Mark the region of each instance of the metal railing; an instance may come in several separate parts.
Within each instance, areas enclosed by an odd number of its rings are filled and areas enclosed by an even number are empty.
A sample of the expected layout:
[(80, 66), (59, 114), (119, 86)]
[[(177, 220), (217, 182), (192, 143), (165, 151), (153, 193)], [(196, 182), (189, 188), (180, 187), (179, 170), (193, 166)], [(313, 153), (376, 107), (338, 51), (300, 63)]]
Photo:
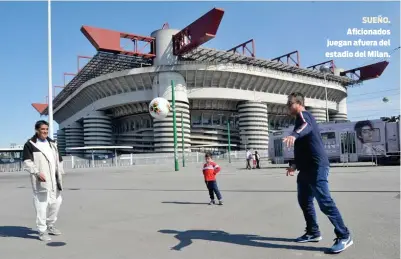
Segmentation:
[[(147, 153), (145, 154), (123, 154), (116, 157), (106, 158), (102, 159), (86, 158), (74, 156), (63, 156), (64, 170), (82, 168), (94, 168), (124, 166), (152, 165), (159, 164), (166, 164), (173, 163), (174, 159), (174, 154), (156, 153)], [(185, 163), (200, 163), (204, 161), (204, 152), (185, 152)], [(23, 163), (19, 161), (14, 163), (0, 164), (0, 172), (14, 172), (23, 170)], [(235, 161), (238, 160), (245, 160), (246, 151), (231, 151), (231, 160)], [(213, 159), (219, 161), (224, 160), (228, 160), (228, 153), (222, 153), (224, 154), (214, 155)], [(178, 157), (180, 164), (182, 163), (182, 154), (179, 152)], [(267, 158), (267, 151), (265, 155)]]
[[(174, 154), (154, 153), (149, 153), (147, 154), (125, 154), (110, 158), (104, 159), (99, 159), (85, 158), (74, 156), (64, 156), (63, 159), (64, 169), (67, 170), (83, 168), (120, 167), (150, 165), (161, 165), (172, 164), (174, 160)], [(0, 172), (16, 172), (24, 170), (22, 161), (17, 161), (13, 163), (6, 163), (0, 164)], [(282, 157), (269, 158), (267, 150), (259, 152), (262, 164), (271, 163), (278, 165), (283, 165), (286, 160)], [(185, 155), (185, 163), (202, 163), (204, 160), (204, 152), (187, 152)], [(246, 158), (246, 151), (231, 151), (231, 158), (232, 162), (244, 162), (245, 166)], [(217, 161), (228, 161), (228, 153), (224, 153), (219, 155), (214, 155), (213, 159)], [(340, 163), (346, 166), (352, 162), (348, 159), (345, 156)], [(377, 165), (380, 158), (373, 156), (371, 158), (372, 165)], [(182, 164), (182, 153), (178, 154), (179, 163)], [(389, 155), (386, 157), (398, 157), (401, 155)]]

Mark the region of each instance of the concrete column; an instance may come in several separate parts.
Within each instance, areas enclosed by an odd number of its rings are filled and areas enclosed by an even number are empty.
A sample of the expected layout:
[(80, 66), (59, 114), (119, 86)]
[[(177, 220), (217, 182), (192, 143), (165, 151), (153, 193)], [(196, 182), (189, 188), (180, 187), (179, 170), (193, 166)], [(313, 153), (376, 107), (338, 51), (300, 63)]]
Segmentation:
[(178, 56), (173, 55), (173, 49), (172, 36), (179, 32), (179, 30), (173, 29), (162, 29), (152, 32), (151, 35), (152, 37), (156, 38), (156, 46), (155, 48), (156, 56), (153, 61), (155, 66), (162, 65), (171, 65), (177, 63), (178, 57)]
[(309, 111), (315, 118), (317, 122), (326, 122), (326, 109), (324, 108), (318, 108), (310, 107), (306, 107), (307, 111)]
[[(175, 84), (176, 114), (178, 145), (178, 152), (181, 152), (181, 137), (184, 133), (184, 146), (186, 150), (190, 150), (190, 122), (189, 103), (187, 95), (185, 78), (181, 74), (173, 72), (164, 72), (159, 74), (154, 78), (153, 85), (153, 98), (162, 97), (170, 101), (170, 105), (172, 100), (171, 81), (172, 79)], [(153, 32), (151, 36), (156, 38), (156, 57), (154, 60), (154, 66), (167, 65), (172, 65), (177, 63), (177, 56), (173, 55), (173, 51), (172, 36), (180, 30), (170, 29), (162, 29)], [(171, 111), (166, 119), (160, 120), (154, 119), (153, 127), (154, 133), (154, 148), (155, 152), (174, 152), (173, 123), (173, 113)], [(183, 114), (184, 132), (181, 132), (181, 111)]]
[(59, 151), (62, 157), (66, 155), (66, 141), (65, 130), (63, 129), (59, 129), (57, 132), (57, 144)]
[(238, 105), (238, 110), (240, 117), (239, 121), (239, 125), (241, 141), (241, 149), (249, 148), (256, 151), (263, 150), (268, 150), (269, 135), (268, 130), (268, 124), (267, 105), (264, 103), (253, 101), (246, 101)]
[[(182, 136), (181, 127), (181, 112), (183, 113), (184, 133), (184, 147), (186, 151), (190, 151), (190, 121), (189, 102), (187, 96), (185, 81), (181, 74), (173, 72), (167, 72), (163, 73), (159, 73), (154, 79), (153, 86), (154, 97), (162, 97), (172, 102), (171, 80), (173, 80), (175, 84), (176, 110), (176, 114), (178, 146), (178, 152), (181, 152), (181, 134)], [(173, 123), (173, 114), (171, 111), (166, 118), (162, 120), (153, 119), (154, 147), (155, 152), (174, 152)]]
[[(84, 135), (83, 128), (81, 124), (77, 122), (75, 122), (65, 128), (66, 144), (66, 148), (79, 147), (83, 147), (84, 145)], [(84, 152), (80, 150), (66, 150), (66, 152), (72, 155), (81, 156)]]
[[(95, 111), (84, 117), (83, 122), (84, 140), (84, 144), (86, 147), (95, 146), (110, 146), (113, 144), (112, 137), (112, 127), (111, 118), (105, 115), (103, 111)], [(97, 150), (93, 151), (89, 150), (85, 152), (85, 157), (91, 157), (92, 153), (99, 154), (110, 154), (113, 152), (110, 150)]]
[(85, 146), (105, 146), (112, 145), (112, 131), (111, 118), (105, 115), (103, 111), (96, 111), (84, 117), (83, 122), (84, 138), (84, 142)]
[(337, 113), (331, 114), (330, 115), (330, 121), (338, 121), (347, 120), (347, 105), (346, 98), (342, 99), (337, 105)]

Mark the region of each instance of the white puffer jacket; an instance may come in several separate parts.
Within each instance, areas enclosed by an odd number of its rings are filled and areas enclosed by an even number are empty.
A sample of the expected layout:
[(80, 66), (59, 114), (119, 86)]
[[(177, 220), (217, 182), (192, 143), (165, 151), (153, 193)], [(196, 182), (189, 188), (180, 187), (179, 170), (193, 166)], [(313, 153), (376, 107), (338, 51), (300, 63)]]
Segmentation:
[[(56, 163), (56, 172), (52, 172), (52, 167), (50, 164), (49, 160), (44, 153), (37, 144), (37, 137), (36, 135), (29, 139), (24, 146), (23, 153), (24, 169), (30, 173), (32, 186), (34, 192), (53, 191), (57, 190), (62, 191), (63, 188), (62, 183), (62, 174), (64, 174), (63, 167), (63, 162), (62, 158), (59, 153), (57, 146), (54, 140), (47, 138), (48, 143), (51, 147)], [(39, 175), (40, 173), (44, 174), (46, 182), (39, 181)]]

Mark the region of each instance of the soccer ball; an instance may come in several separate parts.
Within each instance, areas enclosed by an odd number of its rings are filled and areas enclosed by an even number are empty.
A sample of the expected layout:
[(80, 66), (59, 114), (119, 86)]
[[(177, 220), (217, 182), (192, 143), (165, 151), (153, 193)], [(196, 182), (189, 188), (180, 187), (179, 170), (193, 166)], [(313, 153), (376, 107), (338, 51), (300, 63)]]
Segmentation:
[(166, 99), (159, 97), (152, 100), (149, 105), (149, 110), (150, 114), (153, 118), (161, 120), (162, 119), (166, 118), (171, 109), (170, 103)]

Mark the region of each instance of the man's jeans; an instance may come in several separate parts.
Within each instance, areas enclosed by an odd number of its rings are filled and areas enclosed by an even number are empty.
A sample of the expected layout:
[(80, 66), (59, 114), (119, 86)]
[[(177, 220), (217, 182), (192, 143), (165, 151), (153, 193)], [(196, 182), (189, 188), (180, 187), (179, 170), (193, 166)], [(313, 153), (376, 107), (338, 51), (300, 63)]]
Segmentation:
[(334, 231), (337, 237), (347, 239), (350, 235), (348, 230), (344, 223), (341, 215), (335, 203), (331, 197), (328, 184), (329, 167), (319, 167), (317, 169), (299, 172), (297, 182), (298, 186), (298, 202), (303, 212), (307, 227), (307, 234), (320, 235), (319, 227), (316, 220), (316, 216), (313, 199), (316, 198), (321, 211), (327, 216), (334, 227)]

